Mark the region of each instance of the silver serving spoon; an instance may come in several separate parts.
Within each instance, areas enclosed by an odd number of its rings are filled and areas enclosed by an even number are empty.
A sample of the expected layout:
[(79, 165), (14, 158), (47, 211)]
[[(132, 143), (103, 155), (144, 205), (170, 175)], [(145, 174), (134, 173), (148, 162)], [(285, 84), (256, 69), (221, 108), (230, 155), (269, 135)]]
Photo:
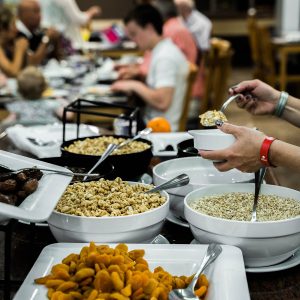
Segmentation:
[[(59, 170), (44, 168), (38, 168), (40, 167), (34, 168), (36, 167), (21, 168), (16, 170), (12, 170), (6, 167), (10, 171), (3, 173), (0, 174), (0, 178), (5, 177), (11, 174), (17, 174), (23, 171), (30, 170), (35, 170), (48, 172), (47, 173), (43, 175), (54, 174), (58, 174), (68, 176), (77, 176), (96, 177), (101, 176), (101, 174), (95, 173), (89, 173), (91, 174), (85, 173), (76, 173), (63, 171)], [(5, 167), (2, 165), (0, 165), (1, 167)]]
[(223, 114), (225, 110), (230, 103), (243, 95), (239, 94), (235, 94), (237, 95), (234, 95), (229, 98), (225, 101), (220, 109), (220, 110)]
[[(87, 174), (88, 174), (92, 173), (95, 169), (96, 168), (111, 154), (114, 150), (119, 149), (123, 147), (133, 141), (141, 137), (142, 136), (149, 134), (152, 130), (152, 128), (145, 128), (137, 134), (137, 135), (130, 139), (125, 140), (125, 141), (120, 144), (109, 144), (105, 151), (101, 156), (94, 166), (91, 168)], [(87, 176), (83, 178), (83, 182), (87, 180)]]
[(105, 151), (101, 156), (94, 166), (88, 171), (87, 176), (86, 175), (83, 179), (83, 182), (87, 180), (89, 174), (90, 174), (105, 160), (114, 150), (118, 148), (118, 145), (116, 144), (109, 144)]
[(209, 245), (206, 253), (198, 271), (197, 271), (188, 287), (184, 289), (174, 289), (169, 292), (168, 300), (179, 300), (181, 299), (186, 300), (199, 300), (199, 298), (195, 295), (194, 290), (195, 286), (200, 275), (208, 265), (212, 263), (219, 255), (222, 251), (222, 247), (219, 245), (213, 243)]
[(257, 218), (257, 214), (256, 212), (258, 201), (261, 185), (263, 181), (266, 172), (266, 168), (265, 167), (261, 167), (256, 173), (255, 171), (255, 187), (254, 200), (251, 217), (251, 222), (256, 222)]
[(177, 187), (180, 187), (188, 184), (190, 180), (189, 176), (185, 174), (181, 174), (177, 176), (166, 182), (151, 189), (145, 192), (146, 193), (153, 193), (159, 191)]
[(120, 144), (119, 144), (117, 148), (121, 148), (125, 146), (131, 142), (142, 137), (143, 136), (147, 135), (152, 132), (152, 128), (146, 128), (142, 130), (136, 135), (132, 138), (126, 140)]

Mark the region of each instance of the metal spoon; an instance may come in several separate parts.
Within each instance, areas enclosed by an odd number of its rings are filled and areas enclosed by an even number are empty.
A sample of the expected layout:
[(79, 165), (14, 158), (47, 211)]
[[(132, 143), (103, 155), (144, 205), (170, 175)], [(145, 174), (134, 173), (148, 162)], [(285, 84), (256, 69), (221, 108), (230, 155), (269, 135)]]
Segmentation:
[(257, 208), (259, 194), (262, 182), (264, 178), (266, 172), (266, 168), (264, 167), (263, 167), (256, 172), (255, 173), (255, 190), (253, 207), (252, 209), (251, 222), (256, 222), (257, 218), (256, 210)]
[[(101, 156), (94, 166), (88, 171), (87, 175), (91, 174), (109, 155), (119, 146), (116, 144), (109, 144), (105, 151)], [(88, 176), (86, 176), (83, 178), (83, 182), (87, 180)]]
[(190, 180), (189, 176), (186, 174), (181, 174), (177, 176), (166, 182), (151, 189), (145, 192), (146, 193), (153, 193), (162, 190), (178, 187), (180, 187), (188, 184)]
[(225, 110), (230, 103), (243, 95), (239, 94), (235, 94), (237, 95), (234, 95), (229, 98), (225, 101), (220, 109), (220, 110), (223, 114)]
[(126, 140), (120, 144), (118, 145), (117, 149), (118, 149), (125, 146), (126, 145), (135, 140), (143, 136), (147, 135), (152, 132), (152, 128), (146, 128), (142, 130), (136, 135), (132, 138)]
[(194, 290), (198, 278), (205, 268), (215, 260), (219, 255), (222, 251), (221, 245), (215, 244), (214, 243), (209, 245), (206, 253), (198, 271), (197, 271), (188, 287), (184, 289), (175, 289), (169, 292), (168, 300), (173, 300), (199, 300), (199, 298), (195, 295)]

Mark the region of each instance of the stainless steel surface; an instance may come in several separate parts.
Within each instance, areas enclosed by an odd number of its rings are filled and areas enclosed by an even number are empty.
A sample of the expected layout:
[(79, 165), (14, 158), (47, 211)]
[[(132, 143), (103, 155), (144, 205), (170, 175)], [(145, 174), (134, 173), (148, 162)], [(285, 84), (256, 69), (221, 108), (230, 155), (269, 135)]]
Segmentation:
[(119, 144), (117, 148), (118, 148), (118, 149), (123, 147), (133, 141), (137, 139), (142, 137), (143, 136), (147, 135), (152, 132), (152, 128), (146, 128), (144, 129), (137, 134), (137, 135), (132, 138), (126, 140), (120, 144)]
[(200, 275), (208, 265), (210, 265), (219, 255), (222, 251), (221, 245), (215, 244), (214, 243), (209, 245), (207, 251), (205, 255), (198, 271), (197, 271), (188, 287), (184, 289), (175, 289), (171, 291), (170, 292), (168, 298), (170, 300), (181, 300), (179, 299), (188, 300), (199, 300), (199, 298), (195, 295), (194, 290), (197, 280)]
[(233, 96), (232, 96), (225, 101), (222, 106), (220, 110), (220, 111), (224, 113), (225, 110), (230, 103), (235, 100), (241, 96), (241, 94), (237, 94)]
[(186, 174), (181, 174), (177, 176), (168, 181), (145, 192), (146, 193), (151, 193), (172, 188), (180, 187), (188, 184), (190, 180), (189, 176)]
[(118, 146), (117, 144), (109, 144), (105, 151), (101, 156), (94, 166), (91, 168), (87, 174), (83, 179), (83, 181), (86, 181), (88, 177), (89, 173), (90, 174), (105, 160)]
[(258, 199), (261, 186), (262, 183), (266, 172), (266, 168), (264, 167), (255, 172), (255, 190), (253, 207), (252, 209), (251, 222), (256, 222), (257, 218), (256, 210), (257, 210)]

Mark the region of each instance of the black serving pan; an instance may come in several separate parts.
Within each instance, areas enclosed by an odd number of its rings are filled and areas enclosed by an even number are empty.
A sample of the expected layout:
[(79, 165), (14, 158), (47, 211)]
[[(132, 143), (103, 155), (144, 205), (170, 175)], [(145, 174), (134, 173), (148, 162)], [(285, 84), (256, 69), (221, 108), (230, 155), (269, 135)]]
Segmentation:
[[(86, 173), (90, 170), (93, 165), (92, 164), (88, 164), (84, 165), (81, 161), (77, 161), (70, 159), (67, 157), (47, 157), (49, 158), (44, 158), (39, 160), (53, 164), (61, 166), (71, 170), (71, 171), (81, 173)], [(99, 173), (100, 175), (96, 177), (89, 177), (86, 181), (99, 180), (100, 178), (111, 179), (109, 180), (115, 179), (114, 168), (114, 167), (110, 162), (106, 161), (104, 161), (101, 165), (94, 170), (93, 173)], [(72, 182), (79, 181), (83, 181), (81, 180), (85, 177), (78, 177), (74, 176), (72, 180)]]
[[(150, 141), (143, 139), (136, 139), (139, 141), (149, 144), (151, 147), (143, 151), (134, 153), (118, 155), (110, 155), (106, 161), (110, 163), (114, 166), (114, 174), (116, 177), (120, 177), (124, 180), (134, 180), (138, 178), (144, 173), (148, 171), (149, 164), (152, 157), (152, 144)], [(88, 155), (72, 153), (64, 149), (76, 141), (86, 139), (86, 137), (83, 138), (81, 138), (65, 141), (61, 146), (62, 158), (65, 158), (72, 162), (79, 162), (83, 165), (87, 165), (92, 166), (97, 162), (100, 156), (92, 155)], [(128, 138), (128, 136), (116, 135), (105, 135), (108, 136), (112, 136), (118, 138)], [(94, 136), (89, 138), (91, 139), (100, 137), (102, 136)]]
[(193, 139), (190, 139), (183, 141), (177, 144), (177, 151), (178, 149), (177, 156), (180, 157), (186, 157), (199, 156), (198, 151), (195, 147), (194, 149), (194, 141)]

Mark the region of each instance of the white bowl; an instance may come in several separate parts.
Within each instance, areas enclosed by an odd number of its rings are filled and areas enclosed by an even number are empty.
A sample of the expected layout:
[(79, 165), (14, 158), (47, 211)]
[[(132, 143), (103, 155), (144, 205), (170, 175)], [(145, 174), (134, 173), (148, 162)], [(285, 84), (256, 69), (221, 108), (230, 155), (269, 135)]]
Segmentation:
[(230, 134), (227, 134), (218, 129), (205, 129), (201, 130), (189, 130), (188, 133), (194, 137), (194, 147), (199, 150), (218, 150), (226, 148), (233, 144), (236, 140), (234, 136)]
[[(131, 243), (147, 243), (160, 233), (165, 219), (169, 211), (169, 196), (164, 190), (160, 193), (167, 199), (165, 203), (159, 207), (142, 213), (126, 216), (100, 217), (85, 217), (66, 214), (55, 211), (53, 211), (48, 221), (49, 227), (52, 233), (58, 242), (88, 242), (92, 241), (96, 242), (113, 243), (118, 243), (122, 242)], [(138, 184), (135, 182), (128, 182), (131, 184)]]
[[(211, 186), (199, 189), (192, 192), (187, 195), (184, 200), (184, 208), (185, 216), (190, 226), (192, 232), (196, 240), (205, 244), (215, 242), (239, 247), (242, 251), (246, 265), (250, 267), (257, 267), (273, 265), (285, 260), (298, 250), (300, 246), (300, 216), (295, 218), (276, 221), (259, 222), (241, 221), (228, 220), (209, 216), (196, 211), (190, 207), (190, 203), (204, 196), (208, 196), (233, 192), (249, 192), (254, 193), (254, 184), (249, 183), (247, 184), (232, 184)], [(300, 192), (295, 190), (279, 186), (263, 184), (261, 188), (261, 194), (268, 194), (291, 198), (300, 201)]]
[(216, 169), (213, 164), (212, 161), (206, 160), (200, 157), (187, 157), (185, 158), (177, 158), (160, 163), (153, 168), (153, 180), (155, 185), (161, 184), (180, 174), (185, 173), (190, 177), (190, 181), (188, 185), (178, 188), (169, 189), (168, 193), (170, 197), (170, 209), (173, 214), (178, 217), (184, 218), (184, 198), (188, 193), (201, 187), (217, 184), (234, 183), (238, 182), (241, 183), (250, 182), (254, 180), (254, 173), (243, 173), (235, 169), (233, 169), (227, 172), (221, 172)]

